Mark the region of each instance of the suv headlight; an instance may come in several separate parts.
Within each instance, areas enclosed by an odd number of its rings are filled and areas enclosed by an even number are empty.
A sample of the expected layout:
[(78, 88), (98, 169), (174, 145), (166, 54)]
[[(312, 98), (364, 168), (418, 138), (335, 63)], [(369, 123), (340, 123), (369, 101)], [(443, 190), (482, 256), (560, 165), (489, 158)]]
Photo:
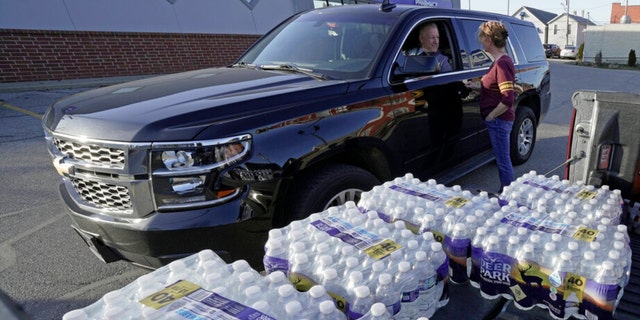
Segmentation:
[(221, 185), (219, 177), (224, 170), (250, 157), (252, 137), (247, 134), (228, 138), (203, 141), (188, 142), (156, 143), (152, 144), (151, 160), (153, 192), (158, 210), (165, 210), (180, 209), (188, 207), (196, 207), (209, 206), (239, 194), (241, 190), (237, 187)]

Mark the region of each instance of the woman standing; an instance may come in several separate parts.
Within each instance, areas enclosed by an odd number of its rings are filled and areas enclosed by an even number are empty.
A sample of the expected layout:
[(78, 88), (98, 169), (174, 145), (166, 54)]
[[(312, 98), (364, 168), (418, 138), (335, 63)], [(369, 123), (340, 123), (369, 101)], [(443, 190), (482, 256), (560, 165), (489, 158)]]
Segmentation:
[(493, 62), (488, 72), (482, 78), (479, 86), (469, 85), (472, 89), (480, 89), (480, 112), (488, 128), (491, 142), (498, 167), (501, 186), (500, 191), (514, 180), (514, 172), (510, 157), (510, 135), (515, 117), (513, 106), (515, 96), (514, 92), (515, 68), (512, 59), (507, 53), (506, 47), (508, 32), (503, 24), (497, 21), (488, 21), (481, 24), (478, 31), (478, 39), (485, 51), (493, 56)]

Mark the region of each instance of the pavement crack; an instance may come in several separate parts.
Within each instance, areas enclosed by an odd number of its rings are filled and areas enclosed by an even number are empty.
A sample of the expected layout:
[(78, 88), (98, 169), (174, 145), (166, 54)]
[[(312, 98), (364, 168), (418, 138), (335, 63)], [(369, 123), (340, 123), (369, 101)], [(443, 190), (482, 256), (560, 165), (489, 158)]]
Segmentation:
[[(16, 263), (16, 254), (12, 244), (21, 240), (50, 225), (54, 223), (60, 219), (65, 217), (66, 213), (60, 213), (47, 220), (42, 223), (37, 225), (22, 232), (12, 238), (0, 243), (0, 273)], [(41, 206), (49, 206), (47, 204)]]

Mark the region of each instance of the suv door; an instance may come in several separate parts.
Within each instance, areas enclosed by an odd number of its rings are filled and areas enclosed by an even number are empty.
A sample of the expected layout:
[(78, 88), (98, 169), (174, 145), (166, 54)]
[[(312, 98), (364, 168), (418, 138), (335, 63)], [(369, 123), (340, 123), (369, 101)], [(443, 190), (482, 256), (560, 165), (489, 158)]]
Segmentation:
[(406, 172), (414, 172), (417, 177), (424, 178), (469, 158), (480, 150), (488, 148), (488, 139), (486, 144), (479, 144), (476, 136), (482, 124), (477, 105), (464, 103), (463, 98), (467, 96), (468, 91), (463, 82), (470, 77), (470, 73), (463, 68), (463, 62), (460, 56), (459, 36), (455, 34), (455, 30), (452, 19), (423, 17), (415, 20), (407, 31), (395, 60), (395, 68), (401, 68), (408, 59), (407, 56), (412, 49), (421, 46), (418, 38), (420, 26), (433, 21), (438, 26), (440, 37), (440, 51), (448, 57), (452, 70), (440, 72), (435, 72), (398, 77), (391, 71), (390, 87), (393, 92), (392, 103), (402, 103), (405, 98), (411, 99), (416, 111), (406, 115), (395, 129), (411, 145), (406, 148), (405, 166)]
[(623, 198), (635, 201), (640, 201), (640, 142), (640, 131), (636, 128), (640, 117), (640, 95), (636, 94), (616, 92), (578, 91), (572, 97), (574, 109), (568, 149), (568, 158), (574, 160), (566, 167), (566, 177), (572, 181), (581, 181), (596, 186), (608, 185), (612, 189), (618, 189), (622, 191)]

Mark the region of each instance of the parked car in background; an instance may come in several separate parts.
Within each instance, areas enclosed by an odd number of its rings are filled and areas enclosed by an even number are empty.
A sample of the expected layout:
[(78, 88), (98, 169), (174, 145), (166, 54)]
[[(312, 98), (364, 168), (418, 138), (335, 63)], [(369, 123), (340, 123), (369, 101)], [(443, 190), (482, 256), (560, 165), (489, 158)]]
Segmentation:
[(577, 53), (577, 51), (576, 46), (568, 45), (567, 44), (560, 52), (560, 58), (563, 59), (576, 59)]
[[(432, 177), (445, 184), (448, 180), (440, 177), (464, 174), (493, 159), (488, 132), (479, 111), (478, 94), (470, 94), (464, 84), (467, 80), (479, 81), (493, 63), (477, 41), (478, 26), (487, 19), (505, 22), (511, 35), (507, 47), (516, 64), (516, 116), (511, 135), (511, 154), (514, 165), (526, 162), (535, 146), (537, 125), (545, 118), (550, 106), (550, 72), (537, 31), (532, 23), (494, 13), (387, 4), (377, 5), (358, 5), (324, 8), (295, 15), (264, 35), (234, 65), (156, 77), (85, 92), (55, 102), (42, 117), (48, 146), (61, 177), (59, 187), (76, 231), (102, 261), (109, 262), (124, 259), (151, 269), (210, 247), (229, 262), (246, 256), (248, 251), (264, 249), (267, 231), (350, 200), (357, 201), (361, 192), (409, 172), (422, 181)], [(406, 50), (420, 46), (419, 29), (424, 23), (435, 23), (440, 31), (440, 46), (453, 70), (440, 70), (434, 57), (405, 55)], [(256, 267), (263, 262), (249, 261)]]
[(560, 56), (561, 49), (558, 45), (554, 44), (543, 44), (544, 50), (545, 50), (545, 54), (547, 58), (559, 58)]

